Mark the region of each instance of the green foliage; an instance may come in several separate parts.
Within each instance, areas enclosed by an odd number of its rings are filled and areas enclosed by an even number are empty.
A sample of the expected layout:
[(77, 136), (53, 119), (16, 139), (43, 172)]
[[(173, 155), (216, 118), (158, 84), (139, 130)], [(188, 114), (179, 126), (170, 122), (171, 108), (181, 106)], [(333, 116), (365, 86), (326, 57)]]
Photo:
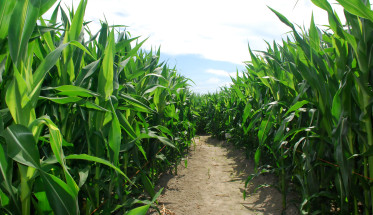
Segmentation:
[[(138, 37), (131, 38), (129, 33), (102, 22), (98, 34), (92, 34), (84, 20), (84, 15), (88, 0), (82, 0), (75, 11), (66, 11), (58, 4), (49, 20), (45, 20), (42, 16), (56, 1), (52, 0), (8, 1), (0, 0), (1, 23), (0, 36), (0, 214), (90, 214), (94, 211), (104, 214), (114, 213), (145, 214), (160, 194), (154, 191), (154, 185), (160, 173), (173, 165), (177, 165), (184, 153), (188, 150), (195, 133), (195, 111), (190, 107), (192, 95), (188, 88), (187, 79), (177, 73), (159, 60), (160, 50), (144, 52), (141, 47), (145, 41), (138, 42)], [(58, 14), (62, 15), (61, 20), (57, 21)], [(145, 200), (137, 200), (141, 196)]]
[(199, 96), (199, 112), (204, 121), (197, 124), (197, 128), (206, 126), (206, 131), (222, 139), (229, 133), (231, 143), (246, 149), (248, 155), (254, 157), (257, 165), (257, 173), (250, 177), (248, 181), (263, 172), (274, 172), (280, 180), (278, 186), (283, 195), (283, 208), (286, 209), (286, 197), (292, 188), (300, 194), (299, 208), (303, 214), (328, 214), (332, 213), (345, 214), (373, 214), (373, 190), (371, 186), (373, 175), (373, 157), (371, 151), (373, 143), (372, 128), (372, 70), (373, 31), (372, 12), (369, 1), (338, 1), (343, 7), (347, 23), (343, 25), (327, 0), (313, 0), (313, 3), (326, 11), (329, 17), (330, 29), (322, 30), (317, 27), (312, 18), (309, 30), (302, 30), (300, 34), (294, 25), (284, 16), (270, 8), (282, 22), (292, 29), (291, 38), (284, 39), (281, 45), (274, 43), (265, 50), (254, 54), (250, 49), (251, 61), (247, 63), (243, 76), (232, 79), (233, 85), (229, 88), (224, 88), (218, 93)]

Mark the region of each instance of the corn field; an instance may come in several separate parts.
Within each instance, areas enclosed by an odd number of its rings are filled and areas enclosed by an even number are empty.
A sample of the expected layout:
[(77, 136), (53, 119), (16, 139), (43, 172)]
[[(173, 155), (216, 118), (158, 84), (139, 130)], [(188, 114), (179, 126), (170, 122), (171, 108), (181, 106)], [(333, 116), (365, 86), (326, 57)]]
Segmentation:
[[(221, 88), (219, 93), (200, 95), (190, 92), (188, 79), (160, 60), (160, 49), (144, 51), (142, 47), (146, 40), (134, 37), (121, 26), (111, 26), (104, 20), (98, 32), (92, 32), (84, 18), (88, 0), (81, 0), (77, 8), (64, 8), (59, 4), (53, 8), (57, 0), (0, 0), (0, 214), (146, 214), (150, 207), (157, 209), (157, 199), (163, 190), (156, 191), (155, 185), (161, 173), (176, 167), (189, 149), (196, 132), (207, 132), (220, 139), (226, 139), (237, 147), (245, 149), (246, 155), (255, 161), (255, 172), (246, 179), (246, 186), (258, 175), (272, 173), (278, 177), (277, 188), (282, 192), (282, 205), (284, 212), (288, 206), (289, 195), (297, 194), (295, 204), (302, 214), (373, 214), (373, 104), (373, 14), (369, 0), (336, 0), (343, 6), (346, 23), (341, 22), (328, 0), (311, 0), (314, 4), (324, 10), (330, 20), (328, 28), (318, 28), (312, 16), (310, 26), (306, 28), (297, 27), (275, 9), (269, 8), (291, 31), (281, 43), (267, 43), (267, 51), (248, 51), (251, 57), (242, 76), (232, 78), (233, 85)], [(52, 11), (52, 17), (42, 18), (47, 11)]]
[(239, 147), (245, 147), (248, 156), (253, 157), (256, 165), (256, 173), (247, 178), (246, 185), (258, 175), (272, 172), (278, 176), (277, 186), (283, 195), (283, 209), (287, 208), (287, 195), (293, 192), (298, 193), (300, 201), (296, 203), (302, 214), (373, 214), (373, 138), (372, 134), (373, 62), (373, 13), (368, 0), (336, 0), (343, 6), (346, 23), (343, 25), (327, 0), (311, 0), (315, 5), (321, 8), (328, 14), (329, 22), (328, 29), (319, 29), (312, 18), (309, 28), (305, 29), (296, 27), (284, 16), (270, 8), (292, 32), (281, 43), (268, 44), (266, 51), (250, 52), (251, 60), (247, 64), (242, 77), (232, 78), (233, 85), (221, 89), (219, 93), (203, 95), (199, 97), (201, 107), (199, 111), (202, 118), (196, 128), (206, 127), (208, 132), (222, 140), (227, 132), (231, 137), (229, 141)]
[[(145, 40), (141, 41), (138, 37), (133, 37), (120, 26), (110, 26), (105, 22), (101, 21), (101, 29), (97, 32), (91, 32), (88, 23), (83, 20), (88, 0), (81, 0), (77, 8), (63, 9), (59, 3), (55, 9), (51, 8), (57, 0), (32, 0), (28, 1), (0, 0), (0, 7), (0, 149), (0, 214), (136, 214), (145, 214), (149, 207), (153, 206), (161, 191), (156, 193), (154, 189), (154, 183), (161, 172), (177, 164), (182, 156), (188, 149), (195, 132), (194, 119), (196, 115), (189, 105), (192, 93), (188, 89), (187, 79), (177, 73), (174, 69), (159, 61), (160, 51), (155, 49), (145, 53), (141, 48)], [(52, 16), (47, 20), (41, 16), (48, 10), (53, 10)]]

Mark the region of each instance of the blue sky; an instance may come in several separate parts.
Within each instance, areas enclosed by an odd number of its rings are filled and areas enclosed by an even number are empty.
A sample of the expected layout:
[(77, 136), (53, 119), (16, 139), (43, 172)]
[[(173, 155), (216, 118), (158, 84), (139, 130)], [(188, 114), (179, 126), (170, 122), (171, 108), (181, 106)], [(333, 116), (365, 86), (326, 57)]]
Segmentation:
[(175, 55), (161, 54), (161, 61), (164, 61), (173, 68), (175, 65), (179, 73), (188, 78), (193, 80), (194, 83), (190, 82), (190, 88), (195, 92), (200, 93), (215, 92), (222, 86), (226, 86), (230, 84), (231, 80), (230, 76), (236, 77), (237, 71), (241, 73), (244, 69), (244, 64), (237, 64), (230, 62), (223, 61), (219, 61), (203, 58), (202, 56), (195, 54)]
[[(253, 50), (266, 50), (265, 40), (271, 43), (275, 40), (280, 42), (282, 37), (290, 30), (266, 7), (270, 6), (284, 15), (292, 22), (302, 26), (309, 26), (312, 11), (315, 17), (315, 21), (319, 26), (328, 24), (326, 12), (314, 6), (310, 0), (195, 0), (88, 0), (85, 18), (86, 21), (93, 21), (90, 25), (91, 30), (100, 29), (99, 20), (107, 19), (110, 24), (119, 24), (128, 26), (127, 30), (134, 36), (142, 36), (141, 39), (149, 38), (144, 45), (145, 50), (160, 46), (162, 59), (167, 61), (171, 66), (175, 65), (179, 73), (194, 81), (195, 85), (191, 83), (191, 89), (195, 92), (200, 93), (215, 92), (222, 86), (227, 85), (231, 82), (230, 75), (235, 76), (237, 70), (242, 71), (244, 67), (244, 61), (249, 61), (248, 43)], [(71, 6), (72, 1), (77, 6), (81, 0), (62, 0), (62, 5)], [(331, 4), (335, 5), (335, 0), (329, 0)], [(341, 11), (337, 4), (334, 9)]]

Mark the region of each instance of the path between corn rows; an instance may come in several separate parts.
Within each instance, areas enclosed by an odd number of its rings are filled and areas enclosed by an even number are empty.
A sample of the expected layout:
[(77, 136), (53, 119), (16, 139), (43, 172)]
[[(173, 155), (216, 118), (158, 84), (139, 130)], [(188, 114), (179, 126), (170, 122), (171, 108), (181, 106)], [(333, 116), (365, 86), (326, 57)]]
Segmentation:
[(187, 158), (187, 169), (183, 161), (179, 166), (177, 175), (167, 174), (163, 175), (160, 179), (158, 187), (164, 187), (164, 191), (158, 199), (160, 209), (164, 208), (170, 213), (161, 213), (165, 214), (187, 215), (210, 214), (218, 215), (223, 214), (250, 214), (277, 215), (281, 214), (281, 195), (278, 190), (273, 187), (265, 187), (253, 192), (258, 185), (263, 184), (274, 184), (276, 178), (270, 175), (264, 175), (260, 176), (252, 182), (246, 190), (248, 196), (245, 201), (243, 198), (244, 184), (247, 176), (254, 172), (254, 164), (245, 158), (243, 151), (237, 150), (224, 141), (219, 141), (208, 136), (200, 136), (195, 138), (196, 146), (192, 148)]

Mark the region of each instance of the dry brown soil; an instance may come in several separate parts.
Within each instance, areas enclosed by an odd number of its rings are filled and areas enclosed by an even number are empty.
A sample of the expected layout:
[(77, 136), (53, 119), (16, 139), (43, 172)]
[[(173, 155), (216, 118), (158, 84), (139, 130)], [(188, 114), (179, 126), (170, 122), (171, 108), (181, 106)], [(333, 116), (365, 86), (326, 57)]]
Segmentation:
[[(160, 179), (158, 189), (164, 186), (164, 191), (158, 200), (160, 209), (169, 212), (161, 214), (190, 215), (206, 215), (211, 214), (216, 215), (233, 214), (231, 215), (249, 214), (280, 215), (282, 212), (282, 200), (281, 195), (277, 189), (271, 186), (264, 187), (256, 190), (259, 185), (264, 184), (273, 185), (277, 179), (271, 175), (262, 175), (253, 180), (246, 189), (244, 183), (248, 176), (254, 172), (254, 164), (245, 158), (243, 151), (237, 150), (224, 141), (219, 141), (208, 136), (199, 136), (194, 140), (196, 145), (192, 147), (187, 159), (187, 169), (184, 162), (178, 166), (178, 175), (168, 174), (164, 174)], [(287, 210), (287, 214), (296, 214), (294, 207)], [(246, 200), (242, 199), (245, 188), (247, 193)], [(159, 214), (153, 212), (150, 214)]]

